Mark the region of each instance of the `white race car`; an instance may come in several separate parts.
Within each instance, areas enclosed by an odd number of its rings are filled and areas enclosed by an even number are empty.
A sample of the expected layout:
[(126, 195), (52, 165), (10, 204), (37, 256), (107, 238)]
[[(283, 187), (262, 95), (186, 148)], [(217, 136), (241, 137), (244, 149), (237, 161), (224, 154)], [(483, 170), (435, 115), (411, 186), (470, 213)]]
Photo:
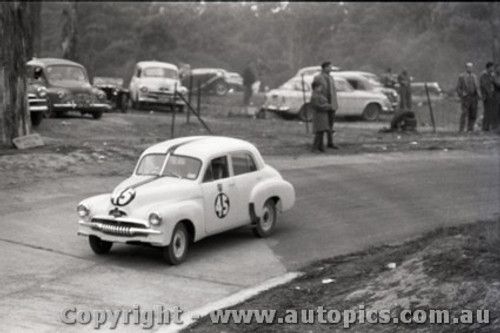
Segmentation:
[(276, 224), (278, 213), (292, 208), (295, 201), (294, 187), (282, 178), (279, 172), (265, 163), (257, 148), (248, 142), (233, 138), (209, 136), (198, 136), (169, 140), (153, 145), (143, 152), (132, 175), (116, 187), (112, 193), (99, 195), (85, 199), (77, 207), (79, 222), (78, 234), (88, 237), (91, 249), (97, 254), (104, 254), (109, 252), (114, 242), (136, 244), (147, 244), (162, 248), (165, 260), (172, 265), (181, 263), (186, 257), (190, 243), (211, 235), (246, 225), (251, 226), (257, 237), (267, 237), (271, 234)]

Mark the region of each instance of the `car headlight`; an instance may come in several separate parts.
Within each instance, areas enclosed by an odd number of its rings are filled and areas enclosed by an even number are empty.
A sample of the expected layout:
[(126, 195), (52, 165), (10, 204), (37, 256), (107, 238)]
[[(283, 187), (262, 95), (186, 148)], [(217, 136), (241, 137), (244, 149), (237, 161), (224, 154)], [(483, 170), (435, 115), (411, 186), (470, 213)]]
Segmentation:
[(61, 99), (65, 96), (65, 92), (61, 90), (60, 89), (57, 93), (57, 96)]
[(77, 213), (79, 217), (83, 219), (87, 219), (90, 215), (90, 209), (84, 204), (79, 204), (77, 208)]
[(106, 94), (101, 90), (98, 90), (97, 95), (98, 99), (101, 100), (105, 99), (106, 98)]
[(151, 213), (149, 216), (149, 221), (152, 225), (156, 226), (160, 225), (162, 221), (162, 217), (159, 214), (155, 213)]
[(39, 87), (38, 86), (37, 91), (38, 96), (43, 98), (47, 96), (47, 91), (45, 87)]
[(145, 86), (141, 86), (140, 89), (140, 91), (144, 93), (148, 92), (148, 88)]

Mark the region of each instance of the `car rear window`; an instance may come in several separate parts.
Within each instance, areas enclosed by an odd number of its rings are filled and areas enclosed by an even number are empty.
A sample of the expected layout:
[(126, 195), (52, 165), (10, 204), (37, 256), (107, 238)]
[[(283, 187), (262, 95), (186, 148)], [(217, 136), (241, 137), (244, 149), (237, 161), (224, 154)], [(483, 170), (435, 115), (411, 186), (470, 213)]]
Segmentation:
[(252, 172), (257, 170), (256, 165), (253, 158), (249, 153), (242, 152), (238, 152), (231, 155), (233, 167), (233, 171), (235, 176), (243, 174)]

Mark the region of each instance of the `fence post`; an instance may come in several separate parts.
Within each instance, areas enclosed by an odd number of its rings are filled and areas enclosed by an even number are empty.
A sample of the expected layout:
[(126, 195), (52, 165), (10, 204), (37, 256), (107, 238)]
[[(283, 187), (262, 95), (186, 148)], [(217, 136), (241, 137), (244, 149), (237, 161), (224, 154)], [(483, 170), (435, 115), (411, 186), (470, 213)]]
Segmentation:
[(425, 82), (424, 87), (425, 85), (425, 90), (429, 107), (431, 121), (433, 128), (433, 133), (436, 133), (436, 127), (435, 122), (434, 115), (431, 102), (429, 93), (428, 88), (427, 82)]
[[(302, 88), (303, 98), (304, 106), (305, 106), (307, 102), (306, 101), (305, 91), (304, 74), (301, 75), (302, 81)], [(309, 133), (308, 119), (307, 118), (308, 108), (306, 107), (304, 107), (305, 117), (305, 121), (306, 133)]]
[(175, 83), (174, 89), (174, 93), (172, 103), (172, 114), (171, 133), (171, 138), (174, 138), (175, 136), (175, 119), (177, 106), (176, 106), (177, 88), (177, 83)]
[(198, 82), (197, 87), (198, 85), (197, 94), (197, 114), (201, 116), (200, 108), (201, 102), (201, 91), (200, 80), (198, 80)]
[[(193, 77), (191, 71), (190, 74), (189, 84), (188, 99), (188, 103), (191, 104), (192, 91), (193, 85)], [(188, 108), (186, 116), (186, 121), (189, 125), (190, 121), (190, 108)]]

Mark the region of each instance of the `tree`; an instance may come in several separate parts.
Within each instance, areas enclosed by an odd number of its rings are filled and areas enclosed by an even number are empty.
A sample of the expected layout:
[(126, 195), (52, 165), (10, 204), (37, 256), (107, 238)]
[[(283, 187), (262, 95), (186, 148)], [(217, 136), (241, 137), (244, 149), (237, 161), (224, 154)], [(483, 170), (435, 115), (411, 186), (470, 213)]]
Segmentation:
[(32, 34), (30, 29), (31, 23), (30, 13), (32, 12), (31, 7), (32, 3), (20, 1), (14, 1), (10, 2), (0, 2), (0, 120), (0, 144), (6, 146), (12, 146), (12, 139), (21, 136), (29, 134), (31, 131), (30, 117), (26, 93), (25, 66), (28, 54), (33, 48), (33, 43)]
[(63, 8), (62, 13), (62, 39), (61, 46), (63, 53), (63, 58), (77, 61), (77, 7), (78, 3), (75, 1), (68, 1)]

